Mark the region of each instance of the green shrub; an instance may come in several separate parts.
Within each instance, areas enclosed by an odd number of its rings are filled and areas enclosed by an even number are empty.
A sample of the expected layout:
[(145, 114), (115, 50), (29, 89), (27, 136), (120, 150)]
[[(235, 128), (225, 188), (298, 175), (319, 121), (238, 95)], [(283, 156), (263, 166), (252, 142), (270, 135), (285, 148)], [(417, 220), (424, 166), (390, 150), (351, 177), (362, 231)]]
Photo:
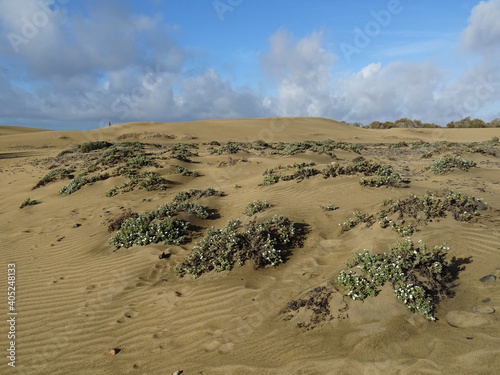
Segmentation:
[(437, 160), (432, 164), (430, 168), (435, 174), (439, 174), (454, 170), (456, 168), (457, 168), (463, 171), (468, 171), (471, 167), (475, 167), (477, 164), (473, 161), (465, 159), (459, 156), (455, 156), (447, 155)]
[(353, 212), (353, 217), (349, 219), (345, 222), (342, 224), (338, 224), (343, 226), (342, 227), (342, 231), (344, 232), (348, 231), (356, 226), (361, 223), (365, 223), (369, 226), (373, 224), (373, 215), (365, 214), (358, 210), (357, 210)]
[(125, 167), (140, 168), (146, 166), (152, 166), (159, 167), (159, 166), (154, 160), (152, 157), (144, 155), (139, 155), (129, 159), (125, 164)]
[(238, 153), (243, 145), (243, 143), (239, 142), (233, 142), (229, 141), (224, 145), (222, 146), (218, 149), (211, 149), (210, 151), (210, 155), (216, 154), (220, 155), (224, 153), (224, 152), (230, 154), (234, 154)]
[(267, 201), (255, 200), (255, 201), (248, 204), (246, 208), (244, 213), (248, 216), (252, 216), (257, 213), (262, 211), (270, 207), (270, 205)]
[(117, 250), (123, 247), (128, 248), (134, 245), (144, 246), (149, 244), (162, 242), (168, 245), (180, 245), (186, 241), (187, 230), (189, 223), (184, 221), (180, 221), (173, 218), (169, 217), (157, 222), (153, 216), (149, 215), (142, 215), (134, 219), (134, 217), (130, 218), (123, 223), (115, 236), (111, 237), (109, 241), (112, 246)]
[(323, 210), (328, 211), (334, 211), (338, 209), (338, 207), (333, 204), (326, 206), (320, 206)]
[(59, 194), (69, 195), (79, 190), (84, 186), (95, 182), (105, 180), (109, 178), (109, 174), (106, 173), (102, 175), (98, 174), (95, 176), (91, 177), (79, 176), (75, 177), (68, 185), (61, 188)]
[(95, 141), (93, 142), (84, 143), (79, 145), (78, 146), (78, 151), (81, 153), (87, 153), (93, 151), (93, 150), (104, 149), (111, 147), (113, 144), (106, 141)]
[(209, 229), (206, 236), (196, 244), (192, 251), (183, 262), (177, 265), (175, 269), (180, 277), (189, 274), (196, 278), (207, 272), (214, 270), (218, 272), (231, 269), (236, 265), (242, 265), (247, 261), (252, 260), (255, 268), (262, 268), (268, 266), (276, 267), (285, 261), (285, 245), (292, 243), (296, 240), (296, 231), (294, 225), (285, 217), (281, 215), (275, 215), (272, 219), (259, 223), (252, 221), (243, 228), (240, 219), (232, 220), (223, 229)]
[(180, 166), (176, 166), (175, 170), (169, 173), (170, 174), (180, 174), (183, 176), (188, 176), (197, 177), (201, 175), (198, 172), (189, 170), (189, 169)]
[(21, 209), (27, 206), (39, 204), (41, 202), (39, 202), (35, 200), (31, 200), (29, 197), (23, 201), (19, 208)]
[(57, 179), (68, 178), (73, 178), (73, 177), (72, 173), (75, 172), (71, 169), (57, 168), (52, 170), (39, 180), (39, 182), (31, 189), (33, 190), (45, 185)]
[[(352, 264), (347, 263), (345, 268), (352, 269), (348, 272), (342, 270), (336, 282), (345, 287), (347, 296), (355, 300), (363, 300), (370, 296), (377, 296), (381, 286), (388, 282), (392, 285), (396, 298), (402, 302), (409, 310), (421, 312), (428, 320), (435, 320), (434, 314), (436, 305), (441, 299), (451, 295), (452, 277), (450, 270), (451, 263), (445, 258), (449, 248), (437, 244), (431, 251), (421, 242), (416, 246), (409, 238), (390, 247), (389, 253), (371, 255), (366, 249), (363, 253), (355, 253)], [(356, 271), (351, 270), (356, 266)]]
[(219, 197), (224, 196), (224, 192), (218, 191), (211, 187), (209, 187), (204, 190), (195, 189), (191, 189), (188, 191), (182, 191), (178, 193), (173, 197), (173, 201), (176, 202), (180, 202), (189, 200), (192, 197), (199, 199), (206, 196), (217, 196)]
[(435, 218), (441, 218), (446, 217), (447, 212), (453, 214), (455, 220), (462, 221), (469, 221), (473, 216), (478, 215), (478, 208), (482, 206), (486, 207), (486, 204), (480, 199), (478, 199), (471, 195), (467, 195), (450, 191), (445, 191), (441, 192), (427, 192), (420, 197), (413, 194), (404, 199), (393, 201), (389, 199), (383, 202), (384, 206), (378, 217), (385, 217), (390, 214), (395, 213), (399, 213), (399, 220), (410, 217), (418, 220), (430, 221)]

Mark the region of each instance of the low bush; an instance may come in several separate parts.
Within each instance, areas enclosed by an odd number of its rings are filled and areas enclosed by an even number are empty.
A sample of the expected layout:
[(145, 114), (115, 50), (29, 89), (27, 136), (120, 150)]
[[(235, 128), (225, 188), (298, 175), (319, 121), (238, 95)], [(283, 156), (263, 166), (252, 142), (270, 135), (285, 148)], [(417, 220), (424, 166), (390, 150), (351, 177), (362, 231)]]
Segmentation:
[(61, 188), (59, 194), (69, 195), (79, 190), (84, 186), (95, 182), (105, 180), (109, 178), (109, 174), (105, 173), (104, 175), (98, 174), (92, 177), (80, 176), (75, 177), (68, 185)]
[[(410, 239), (406, 239), (389, 248), (389, 253), (371, 255), (366, 249), (363, 253), (355, 253), (352, 263), (346, 263), (346, 269), (352, 269), (348, 272), (342, 269), (336, 282), (345, 287), (346, 295), (355, 300), (363, 300), (370, 296), (377, 296), (381, 286), (388, 282), (392, 285), (396, 298), (402, 302), (409, 310), (419, 312), (429, 320), (435, 320), (434, 316), (436, 305), (440, 300), (451, 295), (452, 277), (450, 269), (451, 263), (446, 258), (449, 248), (442, 245), (437, 245), (430, 251), (425, 244), (420, 242), (417, 246)], [(351, 270), (356, 266), (356, 271)]]
[(174, 267), (180, 278), (189, 273), (195, 278), (213, 270), (219, 272), (232, 269), (235, 265), (242, 265), (248, 261), (253, 261), (255, 269), (270, 266), (275, 267), (286, 260), (286, 246), (296, 241), (296, 229), (289, 219), (281, 215), (275, 215), (272, 219), (259, 223), (253, 221), (242, 228), (240, 219), (232, 220), (223, 229), (209, 229), (206, 236), (196, 244), (192, 251), (183, 262)]
[(271, 206), (267, 201), (255, 200), (255, 201), (248, 204), (244, 212), (247, 216), (251, 216), (268, 208)]
[(108, 229), (109, 232), (113, 232), (119, 230), (124, 222), (131, 218), (135, 218), (139, 217), (138, 213), (130, 211), (124, 211), (120, 216), (115, 219), (109, 224)]
[(86, 153), (90, 152), (94, 150), (105, 149), (111, 147), (113, 144), (106, 141), (96, 141), (92, 142), (89, 142), (78, 145), (78, 151), (81, 153)]
[(429, 168), (436, 174), (441, 174), (450, 171), (452, 171), (457, 168), (463, 171), (467, 171), (471, 168), (477, 166), (476, 162), (462, 158), (461, 156), (455, 156), (447, 155), (435, 161)]
[(33, 190), (46, 185), (47, 184), (58, 179), (67, 178), (71, 178), (75, 177), (71, 174), (75, 171), (71, 169), (57, 168), (52, 170), (39, 180), (39, 182), (31, 189)]
[(189, 223), (184, 221), (180, 221), (170, 217), (157, 221), (152, 215), (142, 215), (138, 217), (130, 218), (123, 223), (115, 236), (111, 237), (109, 241), (112, 246), (117, 250), (123, 247), (128, 248), (134, 245), (144, 246), (149, 244), (162, 242), (168, 245), (180, 245), (186, 241), (187, 230)]
[(356, 226), (361, 223), (367, 223), (368, 226), (370, 226), (374, 223), (373, 215), (365, 214), (358, 210), (357, 210), (353, 212), (353, 217), (349, 219), (345, 222), (341, 224), (342, 228), (342, 232), (344, 232), (348, 231)]
[(23, 201), (19, 208), (21, 209), (27, 206), (34, 205), (36, 205), (40, 203), (39, 201), (33, 200), (28, 197), (28, 198)]
[(198, 172), (189, 170), (189, 169), (180, 166), (176, 166), (175, 170), (169, 173), (170, 174), (181, 174), (182, 176), (186, 176), (199, 177), (200, 175)]

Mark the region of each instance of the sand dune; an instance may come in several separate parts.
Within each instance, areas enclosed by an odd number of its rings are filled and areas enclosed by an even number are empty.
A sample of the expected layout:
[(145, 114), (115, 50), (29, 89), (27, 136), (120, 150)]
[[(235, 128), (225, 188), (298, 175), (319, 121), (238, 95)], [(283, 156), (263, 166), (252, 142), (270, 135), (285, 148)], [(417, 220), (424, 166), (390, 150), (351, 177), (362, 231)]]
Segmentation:
[[(467, 152), (471, 142), (487, 142), (500, 135), (500, 129), (359, 129), (321, 118), (277, 118), (273, 119), (216, 120), (185, 123), (127, 123), (90, 131), (39, 131), (0, 127), (0, 213), (2, 221), (0, 258), (5, 267), (2, 288), (7, 289), (7, 263), (16, 264), (16, 368), (14, 374), (171, 374), (178, 370), (188, 374), (492, 374), (500, 369), (499, 281), (480, 282), (485, 275), (500, 276), (500, 146), (484, 143), (487, 152)], [(383, 252), (402, 237), (389, 228), (362, 224), (342, 233), (341, 226), (357, 209), (376, 216), (386, 198), (396, 199), (445, 188), (484, 199), (488, 206), (469, 221), (455, 221), (451, 215), (419, 226), (412, 240), (450, 246), (449, 256), (463, 261), (454, 289), (455, 295), (438, 304), (435, 323), (427, 321), (422, 315), (407, 310), (386, 284), (378, 295), (361, 302), (346, 298), (335, 280), (355, 251)], [(306, 225), (307, 233), (301, 246), (294, 247), (288, 260), (279, 266), (255, 270), (250, 263), (221, 273), (211, 272), (195, 279), (189, 275), (179, 278), (173, 268), (184, 260), (209, 227), (222, 228), (231, 219), (240, 218), (244, 223), (271, 218), (275, 214), (283, 214), (295, 223)], [(287, 155), (243, 147), (238, 153), (210, 153), (210, 149), (229, 141), (250, 142), (260, 139), (270, 144), (328, 139), (366, 145), (358, 154), (348, 148), (334, 151), (341, 165), (360, 157), (389, 165), (410, 183), (400, 187), (361, 187), (359, 174), (324, 179), (321, 175), (261, 187), (266, 169), (313, 161), (319, 170), (335, 161), (332, 156), (309, 151)], [(92, 183), (68, 196), (58, 193), (71, 179), (57, 179), (32, 191), (39, 180), (54, 168), (74, 168), (74, 176), (92, 164), (104, 150), (81, 153), (75, 151), (55, 158), (63, 150), (75, 150), (76, 145), (99, 141), (118, 142), (137, 141), (146, 145), (144, 149), (158, 164), (141, 169), (156, 172), (169, 181), (167, 190), (151, 191), (137, 189), (106, 198), (107, 191), (128, 181), (123, 175)], [(178, 192), (211, 187), (226, 194), (201, 198), (195, 202), (218, 211), (218, 216), (206, 221), (184, 213), (179, 216), (200, 228), (191, 234), (191, 241), (178, 246), (159, 243), (113, 251), (107, 225), (128, 209), (142, 215), (170, 201)], [(332, 293), (328, 298), (331, 316), (308, 327), (312, 312), (302, 309), (287, 321), (285, 311), (290, 301), (308, 297), (313, 289), (323, 286)], [(424, 169), (443, 155), (459, 155), (478, 164), (467, 172), (458, 170), (440, 174)], [(173, 158), (170, 147), (177, 143), (197, 144), (196, 155), (190, 163)], [(247, 204), (255, 200), (267, 200), (272, 207), (250, 218), (243, 213)], [(199, 177), (169, 174), (178, 165), (200, 173)], [(18, 208), (28, 196), (40, 204)], [(423, 148), (410, 147), (423, 141), (434, 144)], [(327, 212), (320, 207), (335, 204), (339, 209)], [(117, 166), (109, 166), (99, 171), (113, 173)], [(409, 147), (388, 147), (405, 141)], [(119, 349), (115, 356), (108, 354), (109, 349)], [(6, 332), (1, 340), (8, 349)]]

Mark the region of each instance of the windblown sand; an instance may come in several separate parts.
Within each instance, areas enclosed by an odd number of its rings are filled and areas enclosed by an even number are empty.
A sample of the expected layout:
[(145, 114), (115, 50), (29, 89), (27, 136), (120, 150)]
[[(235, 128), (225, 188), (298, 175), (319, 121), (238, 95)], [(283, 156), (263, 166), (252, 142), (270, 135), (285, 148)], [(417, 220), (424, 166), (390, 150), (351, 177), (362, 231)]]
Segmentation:
[[(7, 263), (16, 263), (16, 369), (10, 369), (4, 354), (0, 373), (31, 374), (171, 374), (177, 371), (189, 374), (494, 374), (500, 373), (500, 281), (479, 282), (484, 275), (500, 276), (500, 156), (462, 152), (462, 156), (477, 162), (477, 168), (437, 175), (423, 168), (446, 153), (420, 159), (422, 152), (408, 148), (388, 148), (389, 143), (425, 141), (482, 142), (500, 136), (500, 129), (402, 129), (380, 130), (359, 129), (321, 118), (281, 118), (209, 121), (186, 123), (130, 123), (89, 131), (41, 131), (0, 126), (0, 200), (3, 313), (7, 313)], [(354, 210), (375, 214), (385, 198), (399, 198), (445, 188), (484, 199), (489, 207), (469, 222), (458, 222), (449, 217), (426, 224), (411, 237), (416, 241), (421, 239), (430, 246), (441, 243), (450, 247), (450, 257), (468, 260), (455, 283), (455, 296), (439, 303), (434, 323), (412, 312), (394, 298), (392, 291), (384, 288), (379, 296), (360, 302), (344, 298), (334, 280), (355, 251), (383, 252), (400, 237), (390, 229), (383, 229), (376, 223), (367, 229), (363, 224), (343, 234), (339, 225), (351, 217)], [(179, 279), (174, 270), (210, 226), (221, 228), (233, 217), (248, 221), (243, 212), (247, 204), (257, 199), (269, 201), (272, 209), (256, 215), (259, 219), (279, 212), (297, 223), (307, 224), (309, 232), (302, 247), (295, 248), (287, 262), (275, 268), (254, 270), (250, 264), (220, 273), (211, 272), (195, 279), (188, 275)], [(104, 192), (126, 180), (115, 177), (89, 185), (66, 197), (57, 193), (70, 180), (58, 180), (32, 191), (32, 187), (53, 167), (68, 167), (80, 161), (69, 159), (59, 165), (54, 156), (87, 141), (132, 141), (167, 146), (177, 142), (200, 144), (191, 164), (164, 157), (159, 168), (151, 168), (174, 182), (166, 191), (134, 191), (107, 198)], [(233, 141), (249, 142), (259, 139), (272, 143), (330, 139), (367, 145), (360, 156), (391, 165), (398, 173), (412, 181), (407, 188), (364, 187), (359, 184), (360, 175), (323, 179), (321, 175), (298, 181), (282, 181), (272, 186), (259, 186), (266, 168), (302, 162), (331, 163), (331, 157), (307, 152), (289, 156), (261, 155), (258, 151), (210, 156), (207, 143)], [(107, 225), (127, 209), (143, 214), (169, 201), (179, 191), (211, 187), (224, 192), (226, 196), (202, 198), (199, 203), (218, 210), (220, 218), (197, 222), (203, 228), (195, 234), (193, 241), (182, 246), (152, 245), (113, 251)], [(318, 286), (332, 286), (331, 309), (332, 319), (315, 325), (308, 330), (297, 326), (306, 314), (284, 321), (286, 304)], [(201, 173), (200, 178), (166, 174), (176, 164)], [(360, 155), (349, 151), (337, 151), (339, 162), (348, 162)], [(8, 349), (7, 326), (4, 318), (1, 340), (3, 350)], [(18, 208), (28, 196), (41, 204)], [(329, 212), (319, 207), (334, 204), (340, 209)], [(162, 252), (171, 255), (160, 260)]]

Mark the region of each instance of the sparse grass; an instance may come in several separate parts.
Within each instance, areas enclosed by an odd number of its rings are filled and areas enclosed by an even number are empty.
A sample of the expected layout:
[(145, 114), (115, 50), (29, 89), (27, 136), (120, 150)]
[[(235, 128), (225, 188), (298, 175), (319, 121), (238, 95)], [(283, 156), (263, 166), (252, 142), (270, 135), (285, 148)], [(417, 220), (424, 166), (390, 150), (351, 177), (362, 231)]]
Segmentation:
[(21, 209), (27, 206), (36, 205), (40, 203), (39, 201), (33, 200), (28, 197), (22, 203), (19, 208)]
[(266, 201), (256, 200), (255, 201), (248, 204), (244, 212), (247, 216), (252, 216), (259, 212), (260, 212), (272, 206)]
[[(423, 315), (429, 320), (435, 320), (434, 316), (436, 304), (442, 299), (451, 295), (452, 277), (450, 270), (451, 263), (446, 258), (449, 248), (442, 245), (437, 245), (430, 251), (425, 244), (420, 242), (416, 245), (408, 238), (390, 247), (389, 253), (371, 255), (366, 249), (363, 253), (355, 253), (352, 264), (346, 263), (346, 269), (352, 269), (348, 272), (342, 270), (336, 282), (345, 287), (346, 295), (355, 300), (363, 300), (370, 296), (377, 296), (381, 286), (388, 282), (392, 285), (396, 298), (402, 302), (410, 311), (417, 311)], [(356, 266), (356, 271), (351, 270)]]
[(281, 215), (275, 215), (272, 219), (259, 223), (253, 221), (243, 227), (240, 219), (232, 220), (223, 229), (209, 229), (206, 236), (196, 244), (192, 251), (183, 262), (177, 265), (175, 269), (180, 277), (190, 273), (195, 278), (213, 270), (219, 272), (232, 269), (235, 265), (242, 265), (248, 261), (253, 261), (255, 269), (270, 266), (275, 267), (284, 262), (287, 244), (293, 243), (296, 239), (296, 231), (294, 225), (285, 217)]

